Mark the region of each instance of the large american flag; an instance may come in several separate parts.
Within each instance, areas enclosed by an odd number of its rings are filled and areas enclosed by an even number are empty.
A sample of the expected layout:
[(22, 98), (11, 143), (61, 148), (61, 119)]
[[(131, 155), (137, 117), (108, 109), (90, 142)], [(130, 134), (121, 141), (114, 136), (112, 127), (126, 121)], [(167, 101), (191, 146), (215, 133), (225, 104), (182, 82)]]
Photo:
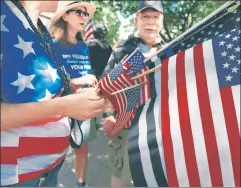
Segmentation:
[[(216, 186), (225, 186), (240, 187), (240, 26), (238, 20), (240, 20), (240, 10), (228, 14), (226, 19), (220, 19), (215, 22), (204, 29), (207, 36), (210, 30), (213, 33), (220, 32), (216, 35), (214, 34), (211, 39), (207, 39), (196, 37), (194, 42), (191, 38), (185, 40), (193, 41), (188, 48), (187, 44), (181, 48), (182, 43), (178, 44), (181, 49), (179, 53), (169, 58), (164, 59), (161, 72), (157, 72), (150, 75), (151, 83), (151, 90), (156, 94), (137, 110), (136, 114), (129, 131), (128, 147), (130, 167), (134, 185), (139, 187), (182, 186), (188, 187), (191, 186), (207, 187)], [(204, 30), (199, 30), (201, 36)], [(154, 66), (159, 65), (155, 61)], [(172, 48), (175, 54), (175, 48)], [(228, 24), (232, 23), (232, 27)]]
[(84, 41), (86, 41), (90, 39), (93, 39), (94, 37), (94, 30), (92, 20), (89, 20), (86, 24), (84, 28)]
[[(98, 86), (100, 90), (104, 96), (108, 96), (117, 91), (139, 84), (141, 84), (143, 80), (137, 80), (135, 81), (131, 79), (133, 77), (143, 70), (144, 66), (144, 57), (141, 52), (137, 51), (132, 54), (126, 60), (122, 61), (107, 75), (101, 80)], [(113, 135), (121, 130), (121, 129), (129, 127), (134, 117), (135, 112), (140, 100), (140, 97), (142, 92), (141, 85), (117, 94), (113, 95), (109, 97), (114, 107), (117, 112), (117, 121), (109, 135)]]
[(225, 8), (206, 21), (200, 24), (200, 26), (194, 28), (190, 28), (191, 31), (189, 32), (179, 40), (178, 40), (170, 45), (167, 49), (165, 49), (159, 53), (158, 54), (157, 56), (162, 60), (163, 60), (182, 51), (192, 47), (199, 43), (201, 43), (211, 39), (221, 34), (230, 30), (235, 26), (241, 25), (240, 24), (240, 7), (232, 12), (230, 11), (229, 13), (229, 8), (237, 5), (235, 4), (239, 2), (241, 2), (237, 0), (236, 3), (229, 3), (231, 4), (231, 5)]

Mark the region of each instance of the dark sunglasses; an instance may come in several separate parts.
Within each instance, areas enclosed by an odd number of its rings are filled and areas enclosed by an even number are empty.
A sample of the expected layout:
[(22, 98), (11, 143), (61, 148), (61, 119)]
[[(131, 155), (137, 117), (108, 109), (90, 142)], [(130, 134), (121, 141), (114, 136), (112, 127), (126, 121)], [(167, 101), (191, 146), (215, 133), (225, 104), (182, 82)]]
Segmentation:
[(85, 11), (79, 10), (68, 10), (67, 13), (73, 12), (77, 12), (75, 13), (79, 16), (89, 17), (89, 13)]

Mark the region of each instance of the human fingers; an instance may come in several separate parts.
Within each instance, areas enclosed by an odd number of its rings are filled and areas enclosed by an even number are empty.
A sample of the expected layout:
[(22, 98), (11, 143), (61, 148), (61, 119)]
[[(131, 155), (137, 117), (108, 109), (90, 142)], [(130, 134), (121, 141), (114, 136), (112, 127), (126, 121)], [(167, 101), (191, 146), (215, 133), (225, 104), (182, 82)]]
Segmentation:
[(90, 79), (91, 85), (92, 87), (96, 86), (98, 81), (95, 75), (90, 75), (89, 81)]
[(116, 122), (116, 118), (115, 120), (114, 116), (110, 116), (108, 117), (107, 117), (104, 119), (103, 130), (107, 135), (111, 133), (110, 132), (114, 129), (113, 128)]
[(97, 79), (95, 75), (91, 74), (87, 74), (82, 77), (83, 78), (88, 80), (97, 81)]

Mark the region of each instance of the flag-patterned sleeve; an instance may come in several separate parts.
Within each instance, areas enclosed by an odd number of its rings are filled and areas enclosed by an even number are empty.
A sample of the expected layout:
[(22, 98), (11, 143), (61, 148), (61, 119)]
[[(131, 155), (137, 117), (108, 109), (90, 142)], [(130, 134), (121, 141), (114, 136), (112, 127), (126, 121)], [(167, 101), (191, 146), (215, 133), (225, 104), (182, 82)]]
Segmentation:
[(34, 32), (25, 17), (21, 16), (20, 10), (16, 9), (11, 1), (1, 1), (1, 99), (9, 103), (22, 103), (46, 101), (61, 94), (63, 86), (62, 80), (58, 70), (54, 62), (40, 43), (38, 37)]

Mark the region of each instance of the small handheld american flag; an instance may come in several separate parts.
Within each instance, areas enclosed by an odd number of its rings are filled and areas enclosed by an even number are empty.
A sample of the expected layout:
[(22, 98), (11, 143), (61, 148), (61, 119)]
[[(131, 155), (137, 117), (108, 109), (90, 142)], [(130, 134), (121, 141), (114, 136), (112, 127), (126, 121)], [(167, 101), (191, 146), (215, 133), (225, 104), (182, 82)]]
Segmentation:
[[(129, 127), (134, 117), (137, 108), (139, 104), (144, 99), (141, 99), (142, 93), (142, 89), (144, 86), (143, 82), (145, 81), (141, 79), (135, 80), (130, 79), (137, 75), (141, 71), (145, 69), (144, 62), (144, 57), (141, 52), (136, 51), (129, 56), (126, 60), (122, 61), (107, 75), (101, 80), (98, 86), (101, 92), (105, 96), (112, 96), (109, 97), (114, 107), (118, 114), (117, 117), (117, 122), (114, 127), (110, 135), (114, 135), (122, 129)], [(138, 86), (119, 93), (114, 95), (110, 95), (115, 92), (124, 89), (139, 84), (143, 86)]]
[(92, 20), (89, 20), (86, 24), (84, 30), (84, 41), (86, 41), (90, 39), (93, 39), (94, 37), (94, 30), (92, 22)]

